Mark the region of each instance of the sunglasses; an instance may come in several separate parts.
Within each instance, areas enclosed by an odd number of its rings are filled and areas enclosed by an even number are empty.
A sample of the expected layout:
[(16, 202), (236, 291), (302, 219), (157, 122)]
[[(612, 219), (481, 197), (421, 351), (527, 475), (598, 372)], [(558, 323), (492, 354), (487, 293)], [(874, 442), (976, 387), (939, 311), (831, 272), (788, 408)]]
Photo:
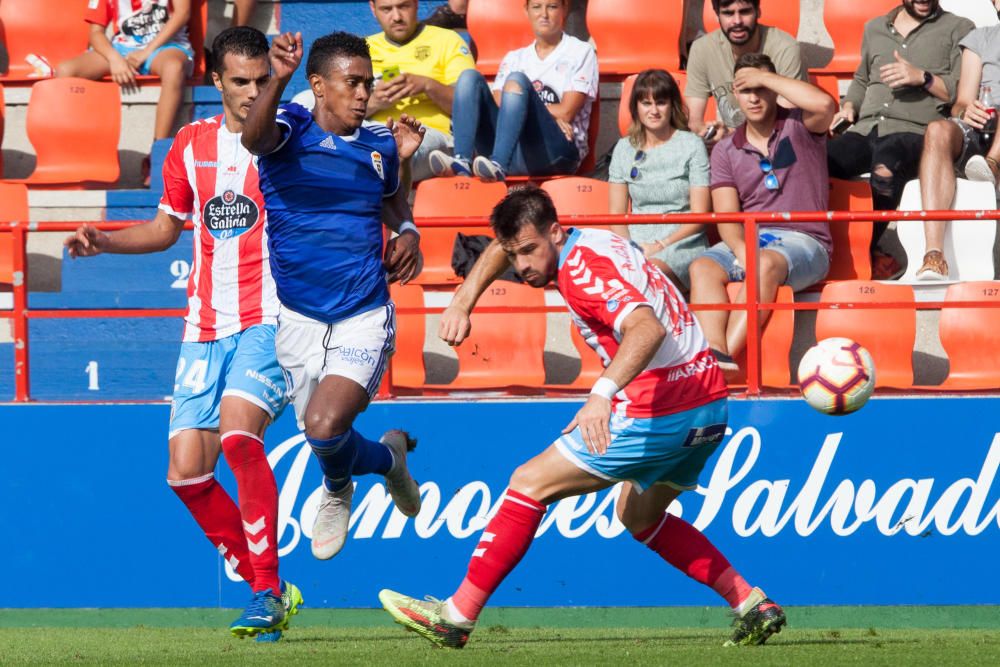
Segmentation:
[(645, 159), (647, 154), (642, 150), (637, 150), (633, 160), (633, 165), (630, 174), (631, 180), (639, 180), (641, 176), (639, 166)]
[(777, 176), (774, 172), (772, 162), (767, 158), (761, 158), (759, 162), (759, 167), (765, 175), (764, 182), (766, 188), (772, 191), (780, 189), (780, 182)]

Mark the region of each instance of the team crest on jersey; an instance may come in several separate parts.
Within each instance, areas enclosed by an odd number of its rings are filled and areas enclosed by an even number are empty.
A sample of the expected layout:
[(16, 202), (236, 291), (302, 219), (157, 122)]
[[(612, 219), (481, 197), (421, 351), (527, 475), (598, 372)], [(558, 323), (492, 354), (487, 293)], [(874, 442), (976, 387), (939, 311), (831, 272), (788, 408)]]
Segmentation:
[(418, 46), (415, 50), (415, 58), (419, 61), (423, 61), (430, 57), (431, 51), (429, 46), (423, 45), (425, 46)]
[(226, 239), (238, 236), (253, 227), (259, 219), (260, 213), (256, 203), (251, 199), (228, 188), (221, 194), (208, 200), (204, 206), (202, 219), (205, 226), (214, 237), (221, 239)]
[(377, 151), (371, 151), (371, 158), (372, 164), (381, 179), (385, 180), (383, 161), (381, 154)]

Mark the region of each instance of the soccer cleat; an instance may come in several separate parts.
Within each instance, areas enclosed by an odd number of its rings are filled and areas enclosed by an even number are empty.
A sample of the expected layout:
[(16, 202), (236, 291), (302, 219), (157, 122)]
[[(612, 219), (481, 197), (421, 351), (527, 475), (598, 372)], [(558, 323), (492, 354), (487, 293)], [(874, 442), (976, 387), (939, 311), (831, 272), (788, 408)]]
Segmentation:
[(409, 473), (407, 465), (407, 452), (412, 451), (416, 446), (416, 439), (410, 437), (408, 433), (401, 430), (393, 429), (383, 434), (380, 442), (386, 445), (392, 453), (393, 459), (393, 466), (385, 476), (387, 488), (397, 508), (406, 516), (413, 517), (419, 513), (421, 506), (421, 500), (419, 486)]
[(786, 623), (786, 617), (781, 607), (771, 599), (767, 598), (763, 591), (758, 588), (754, 588), (744, 605), (748, 610), (735, 619), (733, 625), (735, 629), (731, 638), (723, 646), (752, 645), (762, 644), (772, 635), (779, 632)]
[(274, 594), (270, 588), (259, 592), (255, 593), (243, 614), (230, 625), (230, 632), (236, 637), (255, 636), (263, 632), (274, 632), (286, 627), (286, 611), (282, 598)]
[(442, 177), (459, 176), (468, 177), (472, 177), (472, 171), (467, 160), (457, 157), (453, 157), (446, 152), (441, 150), (434, 150), (429, 153), (428, 158), (430, 169), (435, 176)]
[(287, 630), (291, 616), (299, 614), (299, 608), (304, 602), (300, 589), (289, 581), (281, 580), (281, 599), (286, 612), (285, 619), (281, 630)]
[(269, 632), (259, 632), (254, 638), (257, 643), (274, 643), (280, 641), (283, 634), (281, 629)]
[(323, 560), (329, 559), (336, 555), (344, 546), (348, 532), (354, 485), (350, 481), (344, 488), (335, 492), (329, 491), (324, 485), (316, 517), (313, 525), (311, 546), (314, 557)]
[(472, 167), (473, 172), (478, 178), (484, 182), (504, 182), (506, 178), (506, 174), (504, 168), (498, 163), (483, 156), (477, 156), (473, 162)]
[(420, 635), (439, 647), (460, 649), (465, 646), (474, 627), (475, 623), (458, 623), (447, 618), (444, 601), (429, 597), (424, 602), (386, 589), (379, 592), (379, 599), (383, 607), (393, 618), (395, 622)]

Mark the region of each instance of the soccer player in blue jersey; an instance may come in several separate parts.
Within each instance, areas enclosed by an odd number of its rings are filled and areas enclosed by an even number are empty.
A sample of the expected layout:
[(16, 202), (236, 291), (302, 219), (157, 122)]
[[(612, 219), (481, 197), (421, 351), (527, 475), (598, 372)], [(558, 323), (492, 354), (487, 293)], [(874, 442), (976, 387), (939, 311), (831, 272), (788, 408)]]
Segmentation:
[[(422, 136), (419, 123), (404, 116), (399, 122), (382, 125), (364, 121), (374, 80), (368, 46), (362, 38), (339, 31), (316, 40), (310, 50), (305, 71), (317, 103), (311, 113), (295, 103), (279, 106), (280, 96), (303, 57), (302, 34), (285, 33), (274, 38), (270, 53), (272, 75), (249, 111), (242, 138), (244, 146), (259, 157), (260, 184), (267, 212), (271, 268), (281, 305), (275, 345), (279, 362), (285, 371), (296, 416), (324, 474), (323, 491), (312, 533), (313, 556), (329, 560), (344, 546), (349, 525), (354, 475), (377, 473), (385, 476), (388, 491), (401, 513), (414, 517), (420, 510), (419, 488), (407, 470), (406, 456), (415, 443), (405, 431), (389, 430), (378, 442), (365, 438), (351, 426), (377, 392), (390, 355), (394, 352), (395, 318), (387, 281), (409, 281), (419, 272), (419, 238), (400, 181), (400, 163), (418, 149)], [(382, 223), (398, 234), (382, 249)]]

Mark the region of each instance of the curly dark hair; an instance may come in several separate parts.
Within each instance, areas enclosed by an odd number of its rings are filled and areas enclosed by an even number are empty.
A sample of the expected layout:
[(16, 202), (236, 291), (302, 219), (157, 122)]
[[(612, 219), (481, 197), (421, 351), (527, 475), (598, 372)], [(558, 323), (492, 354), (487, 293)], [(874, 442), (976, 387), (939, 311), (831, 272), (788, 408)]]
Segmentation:
[(225, 60), (225, 55), (230, 53), (249, 58), (267, 57), (269, 49), (268, 41), (264, 33), (254, 28), (246, 26), (228, 28), (219, 33), (213, 41), (212, 50), (214, 60), (213, 65), (213, 71), (221, 76), (224, 70)]
[[(720, 7), (726, 7), (740, 0), (712, 0), (712, 6), (716, 15), (718, 15), (720, 11)], [(759, 11), (760, 7), (760, 0), (742, 0), (750, 3), (754, 9)]]
[(494, 232), (500, 241), (514, 239), (522, 228), (530, 224), (540, 231), (547, 229), (550, 225), (558, 220), (555, 206), (548, 193), (537, 187), (532, 185), (511, 192), (496, 205), (491, 213), (490, 222)]
[(370, 52), (366, 40), (348, 32), (338, 31), (319, 38), (314, 41), (310, 48), (306, 65), (306, 75), (310, 76), (314, 74), (325, 76), (330, 61), (338, 57), (359, 57), (371, 60)]

